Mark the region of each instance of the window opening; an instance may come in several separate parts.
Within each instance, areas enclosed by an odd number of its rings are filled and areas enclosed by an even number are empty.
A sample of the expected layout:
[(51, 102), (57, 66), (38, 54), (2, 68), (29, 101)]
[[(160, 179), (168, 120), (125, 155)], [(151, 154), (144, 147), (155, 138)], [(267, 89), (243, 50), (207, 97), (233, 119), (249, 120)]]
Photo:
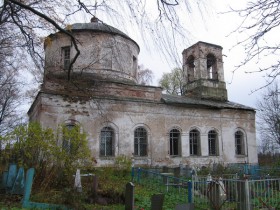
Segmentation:
[(142, 127), (140, 128), (135, 129), (134, 134), (134, 155), (137, 156), (146, 156), (147, 154), (147, 132), (145, 128)]
[(136, 77), (137, 71), (137, 65), (138, 67), (137, 63), (137, 59), (134, 55), (133, 57), (133, 68), (134, 74)]
[(199, 131), (195, 129), (195, 130), (190, 131), (189, 137), (190, 143), (190, 155), (200, 155), (200, 136)]
[(180, 142), (180, 131), (176, 129), (172, 129), (170, 132), (170, 155), (173, 156), (177, 156), (181, 154), (179, 154), (180, 144), (179, 146)]
[(64, 150), (69, 154), (73, 152), (73, 146), (71, 142), (72, 141), (74, 140), (70, 137), (69, 133), (70, 135), (71, 130), (73, 130), (74, 129), (76, 125), (74, 124), (67, 124), (63, 130), (63, 137), (62, 146), (63, 150)]
[(70, 46), (66, 46), (68, 47), (64, 47), (62, 48), (63, 56), (63, 68), (66, 70), (68, 70), (70, 65)]
[(244, 152), (244, 135), (241, 131), (237, 131), (235, 134), (235, 151), (237, 155), (242, 155), (246, 154)]
[(207, 56), (207, 70), (208, 78), (211, 79), (218, 79), (217, 67), (216, 63), (216, 59), (214, 55), (210, 54), (208, 55)]
[(188, 76), (187, 74), (188, 80), (189, 82), (194, 81), (195, 73), (195, 68), (194, 59), (194, 55), (193, 57), (192, 55), (188, 57), (187, 62), (187, 72)]
[(100, 155), (103, 156), (113, 156), (113, 146), (114, 130), (112, 128), (108, 127), (104, 127), (101, 131), (101, 138), (100, 151)]
[(218, 145), (217, 132), (213, 130), (211, 130), (210, 132), (209, 130), (208, 137), (208, 141), (209, 153), (210, 157), (212, 154), (213, 156), (218, 155)]

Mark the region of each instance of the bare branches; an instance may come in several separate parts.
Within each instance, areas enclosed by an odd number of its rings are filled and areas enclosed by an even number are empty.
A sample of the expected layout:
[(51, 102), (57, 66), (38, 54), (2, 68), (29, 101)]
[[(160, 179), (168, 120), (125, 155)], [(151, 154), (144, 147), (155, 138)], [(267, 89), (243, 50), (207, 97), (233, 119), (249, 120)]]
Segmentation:
[[(76, 40), (74, 36), (68, 31), (62, 28), (58, 25), (56, 21), (44, 14), (40, 12), (28, 5), (26, 5), (18, 1), (14, 0), (7, 0), (5, 1), (10, 2), (23, 8), (30, 11), (36, 15), (42, 18), (53, 25), (53, 26), (61, 32), (69, 36), (75, 48), (76, 52), (75, 56), (74, 57), (71, 61), (68, 70), (68, 80), (70, 80), (70, 73), (73, 65), (77, 59), (80, 53), (80, 51), (78, 48)], [(21, 29), (22, 33), (28, 36), (22, 28), (15, 19), (13, 19), (14, 21), (18, 26)], [(30, 40), (32, 41), (33, 40), (29, 38), (29, 40)], [(13, 8), (12, 6), (11, 8)], [(33, 47), (33, 44), (32, 45)]]
[(153, 80), (154, 75), (153, 74), (152, 70), (146, 68), (145, 69), (143, 65), (139, 65), (138, 68), (137, 74), (136, 76), (137, 84), (144, 85), (151, 85)]
[(270, 149), (279, 148), (280, 144), (280, 100), (279, 96), (280, 92), (277, 82), (275, 82), (271, 87), (267, 87), (265, 92), (262, 94), (262, 98), (258, 100), (257, 106), (258, 110), (259, 127), (261, 134), (261, 138), (263, 142), (267, 147), (267, 149)]
[[(236, 46), (243, 46), (246, 54), (246, 56), (242, 62), (237, 66), (237, 69), (253, 61), (259, 65), (258, 69), (254, 71), (250, 71), (247, 73), (258, 72), (265, 72), (267, 79), (267, 83), (270, 84), (279, 76), (280, 72), (280, 61), (279, 57), (280, 49), (280, 43), (278, 38), (275, 39), (275, 34), (279, 34), (280, 28), (280, 1), (274, 0), (255, 0), (257, 1), (252, 1), (247, 4), (246, 8), (242, 9), (232, 9), (232, 11), (237, 13), (244, 19), (234, 32), (236, 32), (242, 35), (247, 35), (243, 39), (236, 44)], [(269, 62), (265, 62), (268, 57), (274, 58)]]

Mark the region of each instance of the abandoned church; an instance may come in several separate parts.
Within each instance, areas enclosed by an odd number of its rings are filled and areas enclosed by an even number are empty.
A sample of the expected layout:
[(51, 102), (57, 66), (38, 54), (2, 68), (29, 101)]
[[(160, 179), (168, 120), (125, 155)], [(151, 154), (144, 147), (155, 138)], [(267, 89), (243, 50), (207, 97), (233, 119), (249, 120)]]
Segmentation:
[(186, 93), (182, 96), (162, 94), (162, 88), (153, 86), (140, 85), (136, 83), (139, 48), (138, 44), (124, 33), (117, 29), (97, 20), (89, 23), (77, 23), (70, 26), (71, 33), (76, 37), (80, 54), (74, 63), (69, 76), (67, 70), (76, 53), (75, 47), (68, 36), (59, 32), (49, 35), (45, 42), (45, 67), (43, 83), (39, 92), (28, 112), (30, 121), (37, 121), (44, 127), (55, 128), (62, 124), (71, 127), (79, 124), (87, 134), (88, 144), (95, 159), (97, 166), (101, 166), (114, 164), (115, 158), (121, 155), (127, 156), (133, 159), (135, 165), (163, 166), (190, 165), (206, 165), (214, 163), (226, 164), (231, 163), (257, 163), (257, 154), (255, 120), (255, 112), (253, 108), (229, 101), (224, 76), (222, 46), (201, 42), (195, 44), (183, 51), (183, 69), (186, 86)]

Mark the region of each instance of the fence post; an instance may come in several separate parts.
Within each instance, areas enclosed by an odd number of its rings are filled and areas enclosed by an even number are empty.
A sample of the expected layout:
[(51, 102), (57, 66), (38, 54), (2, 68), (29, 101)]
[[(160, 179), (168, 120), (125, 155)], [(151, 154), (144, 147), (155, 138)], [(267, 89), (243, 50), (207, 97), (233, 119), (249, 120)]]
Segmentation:
[(245, 181), (245, 194), (246, 198), (244, 199), (246, 199), (246, 203), (247, 207), (246, 208), (247, 210), (251, 210), (250, 199), (250, 192), (249, 185), (249, 181), (247, 178)]
[(188, 203), (192, 203), (192, 182), (190, 179), (188, 182)]
[(137, 182), (140, 183), (141, 172), (141, 168), (139, 166), (137, 173)]

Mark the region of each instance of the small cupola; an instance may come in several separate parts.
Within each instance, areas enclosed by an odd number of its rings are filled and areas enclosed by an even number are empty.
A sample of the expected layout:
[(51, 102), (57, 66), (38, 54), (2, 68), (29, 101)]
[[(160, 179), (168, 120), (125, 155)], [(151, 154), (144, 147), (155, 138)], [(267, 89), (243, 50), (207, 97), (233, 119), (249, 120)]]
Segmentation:
[(218, 100), (223, 101), (227, 101), (227, 92), (226, 85), (224, 81), (224, 73), (222, 55), (222, 47), (217, 45), (212, 44), (203, 42), (199, 42), (189, 47), (183, 51), (183, 69), (185, 78), (186, 86), (186, 90), (185, 95), (191, 97), (203, 99)]

